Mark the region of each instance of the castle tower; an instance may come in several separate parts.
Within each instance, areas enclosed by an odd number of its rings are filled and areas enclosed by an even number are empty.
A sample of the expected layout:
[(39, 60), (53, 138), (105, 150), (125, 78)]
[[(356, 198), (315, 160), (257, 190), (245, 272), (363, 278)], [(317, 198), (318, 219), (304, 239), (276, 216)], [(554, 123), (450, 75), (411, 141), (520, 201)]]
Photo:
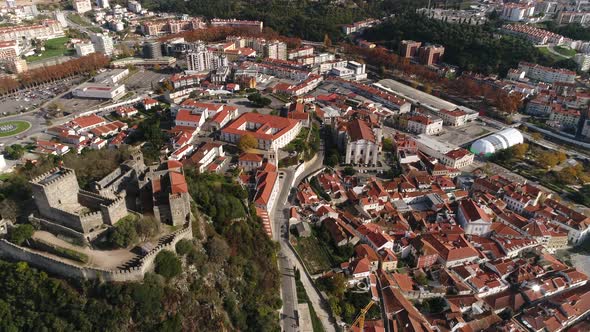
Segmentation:
[(35, 202), (42, 216), (52, 216), (51, 208), (67, 209), (68, 206), (74, 206), (78, 205), (78, 194), (80, 190), (74, 170), (65, 168), (56, 168), (30, 181)]

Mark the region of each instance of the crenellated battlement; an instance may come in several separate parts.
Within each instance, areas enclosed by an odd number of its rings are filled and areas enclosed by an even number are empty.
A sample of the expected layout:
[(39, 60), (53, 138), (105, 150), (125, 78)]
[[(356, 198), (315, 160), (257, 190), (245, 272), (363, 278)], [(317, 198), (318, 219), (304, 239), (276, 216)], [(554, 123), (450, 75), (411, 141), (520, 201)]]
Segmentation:
[(63, 167), (61, 168), (55, 168), (35, 178), (30, 181), (31, 184), (39, 186), (44, 187), (54, 186), (63, 181), (67, 179), (71, 179), (72, 177), (77, 181), (75, 173), (73, 169)]

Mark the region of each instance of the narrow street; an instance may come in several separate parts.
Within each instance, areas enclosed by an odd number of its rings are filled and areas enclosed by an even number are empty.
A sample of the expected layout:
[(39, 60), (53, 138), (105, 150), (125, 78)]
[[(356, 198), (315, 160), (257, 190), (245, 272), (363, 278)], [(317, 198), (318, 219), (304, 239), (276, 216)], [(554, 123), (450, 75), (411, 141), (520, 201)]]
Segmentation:
[(280, 192), (278, 196), (273, 210), (270, 215), (272, 222), (273, 240), (277, 241), (280, 245), (279, 262), (279, 270), (281, 274), (281, 297), (283, 302), (283, 306), (281, 314), (281, 324), (283, 331), (299, 331), (298, 326), (298, 318), (297, 307), (298, 303), (295, 280), (293, 267), (300, 271), (301, 281), (304, 287), (312, 305), (325, 330), (331, 332), (336, 330), (330, 320), (329, 312), (323, 305), (320, 297), (313, 285), (311, 281), (304, 272), (304, 268), (299, 261), (288, 243), (288, 216), (290, 207), (289, 198), (292, 188), (296, 188), (299, 183), (307, 176), (322, 167), (323, 163), (323, 146), (314, 163), (311, 164), (295, 179), (295, 168), (280, 169), (282, 176), (280, 186)]

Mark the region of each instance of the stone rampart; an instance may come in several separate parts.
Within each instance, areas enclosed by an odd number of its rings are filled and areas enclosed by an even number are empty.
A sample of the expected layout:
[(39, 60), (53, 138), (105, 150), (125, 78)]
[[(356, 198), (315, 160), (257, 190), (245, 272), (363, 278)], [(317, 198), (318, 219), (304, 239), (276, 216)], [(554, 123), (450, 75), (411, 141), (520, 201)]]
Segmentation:
[(96, 268), (79, 266), (71, 263), (65, 260), (57, 259), (30, 249), (13, 244), (4, 239), (0, 239), (0, 256), (4, 258), (19, 261), (25, 261), (31, 265), (45, 270), (54, 274), (69, 278), (88, 279), (96, 279), (104, 281), (112, 281), (121, 282), (142, 280), (145, 273), (153, 269), (154, 260), (158, 253), (163, 250), (168, 250), (175, 251), (175, 244), (182, 239), (192, 239), (192, 228), (189, 222), (184, 227), (164, 237), (164, 239), (161, 243), (139, 260), (138, 265), (127, 269), (113, 270), (107, 270)]

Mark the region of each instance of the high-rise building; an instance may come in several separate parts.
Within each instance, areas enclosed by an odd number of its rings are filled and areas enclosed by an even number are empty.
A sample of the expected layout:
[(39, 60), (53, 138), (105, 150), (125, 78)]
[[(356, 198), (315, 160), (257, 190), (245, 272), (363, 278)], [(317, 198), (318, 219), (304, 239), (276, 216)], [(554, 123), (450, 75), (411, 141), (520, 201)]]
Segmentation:
[(106, 34), (93, 34), (92, 36), (91, 34), (91, 39), (94, 46), (96, 52), (98, 52), (102, 53), (106, 55), (112, 55), (114, 50), (113, 41), (111, 37)]
[(90, 43), (76, 43), (74, 47), (76, 51), (76, 55), (80, 57), (88, 55), (95, 52), (94, 44)]
[(142, 11), (142, 7), (140, 3), (137, 1), (133, 0), (128, 2), (128, 10), (129, 10), (135, 13), (139, 13)]
[(443, 46), (439, 45), (426, 45), (419, 48), (418, 53), (419, 58), (421, 63), (428, 66), (439, 63), (441, 60), (445, 50)]
[(74, 0), (73, 3), (74, 10), (78, 13), (81, 14), (92, 10), (91, 0)]
[(161, 43), (156, 41), (154, 42), (145, 42), (143, 45), (143, 57), (153, 59), (162, 57), (161, 44)]
[(217, 69), (228, 65), (228, 61), (226, 55), (217, 55), (206, 49), (203, 45), (199, 45), (195, 50), (188, 52), (186, 57), (188, 69), (190, 71), (208, 71)]
[(421, 42), (419, 42), (411, 40), (402, 40), (400, 44), (400, 55), (405, 58), (411, 58), (417, 56), (418, 50), (421, 46)]
[(103, 9), (110, 8), (109, 1), (107, 0), (96, 0), (96, 6)]
[(263, 45), (263, 51), (264, 57), (272, 59), (287, 60), (287, 48), (286, 43), (278, 41), (270, 41)]

